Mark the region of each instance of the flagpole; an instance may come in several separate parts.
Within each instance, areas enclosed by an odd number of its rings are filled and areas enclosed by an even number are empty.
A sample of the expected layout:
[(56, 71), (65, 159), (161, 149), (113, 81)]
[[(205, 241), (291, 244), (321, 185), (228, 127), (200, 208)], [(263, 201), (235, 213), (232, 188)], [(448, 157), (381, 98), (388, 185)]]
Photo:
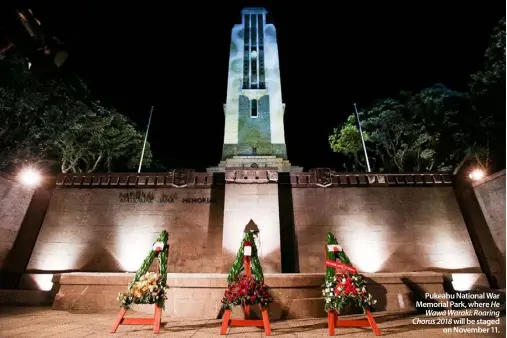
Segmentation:
[(150, 112), (147, 128), (145, 136), (142, 150), (141, 157), (138, 170), (138, 173), (140, 173), (144, 156), (145, 149), (147, 141), (148, 134), (151, 122), (152, 115), (154, 107), (152, 105)]
[(356, 103), (354, 103), (354, 107), (357, 120), (359, 128), (359, 130), (362, 142), (364, 152), (366, 160), (367, 168), (368, 172), (371, 172), (367, 151), (365, 144), (365, 142), (362, 131), (361, 124), (358, 113)]

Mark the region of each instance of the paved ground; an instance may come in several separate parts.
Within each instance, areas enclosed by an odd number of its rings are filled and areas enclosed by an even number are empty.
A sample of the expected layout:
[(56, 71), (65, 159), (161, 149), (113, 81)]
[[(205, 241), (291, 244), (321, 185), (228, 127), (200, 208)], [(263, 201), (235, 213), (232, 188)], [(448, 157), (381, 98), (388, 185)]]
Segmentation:
[[(55, 311), (45, 307), (0, 307), (0, 337), (114, 337), (124, 336), (137, 337), (153, 337), (152, 326), (120, 326), (116, 334), (108, 333), (117, 313), (93, 314), (77, 314), (60, 311)], [(379, 313), (375, 316), (384, 336), (395, 337), (422, 337), (426, 338), (441, 337), (505, 337), (506, 329), (504, 312), (501, 317), (501, 325), (497, 326), (498, 333), (493, 333), (490, 325), (490, 333), (443, 333), (444, 328), (453, 328), (453, 325), (416, 325), (412, 324), (415, 315)], [(172, 320), (164, 317), (160, 336), (182, 338), (207, 338), (220, 337), (218, 333), (220, 325), (220, 320)], [(304, 320), (292, 320), (272, 323), (272, 337), (327, 337), (326, 319), (306, 319)], [(249, 327), (245, 328), (234, 327), (228, 331), (228, 336), (241, 338), (264, 337), (261, 329)], [(373, 333), (369, 329), (353, 328), (338, 328), (335, 336), (360, 337), (372, 337)], [(487, 328), (487, 325), (462, 325), (457, 328), (478, 327)], [(430, 317), (418, 316), (426, 319)]]

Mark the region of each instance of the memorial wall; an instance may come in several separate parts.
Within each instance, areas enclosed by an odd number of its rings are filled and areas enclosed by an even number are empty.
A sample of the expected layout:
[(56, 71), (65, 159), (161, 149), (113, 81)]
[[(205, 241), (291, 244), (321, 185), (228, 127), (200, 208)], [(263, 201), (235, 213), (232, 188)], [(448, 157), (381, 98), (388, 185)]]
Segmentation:
[(33, 195), (33, 189), (27, 187), (18, 182), (13, 178), (0, 173), (0, 269), (3, 268), (4, 262), (13, 246)]
[(503, 261), (503, 265), (505, 268), (506, 241), (505, 237), (506, 217), (506, 212), (505, 197), (506, 189), (505, 170), (502, 171), (490, 176), (474, 185), (473, 189), (482, 211), (489, 229), (491, 233), (497, 249)]
[(169, 249), (168, 272), (201, 272), (212, 273), (221, 271), (223, 207), (223, 187), (204, 186), (181, 188), (165, 186), (160, 188), (118, 186), (105, 188), (81, 185), (75, 188), (69, 187), (57, 188), (53, 195), (27, 269), (32, 272), (55, 271), (78, 271), (97, 272), (136, 271), (149, 251), (154, 240), (160, 231), (167, 230), (169, 234)]
[(452, 186), (448, 187), (391, 187), (301, 188), (292, 188), (294, 212), (294, 222), (298, 248), (300, 272), (321, 272), (324, 262), (323, 245), (328, 231), (334, 233), (347, 254), (358, 269), (363, 272), (404, 272), (421, 271), (480, 272), (480, 267), (469, 235), (458, 206)]
[[(480, 273), (481, 269), (450, 182), (404, 185), (391, 183), (362, 185), (361, 181), (332, 184), (324, 188), (312, 180), (311, 173), (291, 173), (290, 181), (264, 184), (244, 184), (233, 182), (212, 184), (213, 174), (199, 173), (201, 181), (175, 188), (167, 177), (162, 185), (157, 185), (155, 175), (151, 186), (135, 175), (131, 175), (136, 182), (128, 185), (129, 175), (117, 176), (125, 180), (123, 187), (119, 182), (111, 184), (112, 176), (106, 175), (109, 184), (93, 184), (93, 176), (85, 176), (66, 184), (61, 181), (52, 198), (28, 266), (30, 272), (84, 271), (91, 272), (136, 271), (160, 230), (169, 231), (169, 272), (204, 273), (227, 273), (239, 245), (237, 238), (251, 219), (260, 231), (260, 255), (268, 272), (298, 272), (305, 273), (322, 272), (324, 248), (327, 233), (332, 231), (360, 272), (401, 272), (424, 271)], [(204, 185), (202, 175), (208, 175), (207, 181)], [(340, 179), (351, 175), (340, 175), (333, 178)]]

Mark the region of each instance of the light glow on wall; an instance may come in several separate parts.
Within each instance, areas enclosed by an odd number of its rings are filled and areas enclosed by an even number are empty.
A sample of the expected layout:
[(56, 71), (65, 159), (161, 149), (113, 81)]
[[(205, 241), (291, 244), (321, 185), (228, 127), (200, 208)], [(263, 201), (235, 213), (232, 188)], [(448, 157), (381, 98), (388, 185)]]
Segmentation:
[(454, 273), (456, 274), (452, 274), (452, 283), (454, 290), (459, 291), (467, 291), (471, 290), (478, 280), (480, 275), (479, 274), (469, 273)]
[(448, 227), (429, 226), (426, 230), (425, 240), (423, 241), (425, 249), (423, 253), (426, 258), (425, 267), (442, 269), (455, 270), (477, 268), (479, 273), (479, 263), (473, 251), (469, 251), (472, 246), (471, 241), (465, 241), (458, 236)]
[(144, 225), (145, 230), (141, 227), (136, 227), (134, 231), (132, 226), (123, 226), (117, 227), (116, 241), (114, 247), (108, 249), (112, 255), (126, 272), (135, 272), (139, 269), (152, 247), (153, 242), (157, 239), (158, 234), (151, 231), (148, 229), (152, 229), (153, 223), (149, 217), (143, 217), (140, 215), (131, 215), (123, 218), (123, 222), (127, 225), (142, 224)]
[[(79, 256), (81, 255), (81, 251), (74, 246), (77, 245), (73, 243), (74, 247), (70, 247), (69, 243), (58, 243), (56, 238), (46, 242), (38, 242), (34, 251), (39, 251), (44, 253), (42, 260), (36, 261), (35, 262), (31, 260), (29, 264), (28, 269), (48, 270), (53, 271), (64, 270), (62, 271), (75, 269)], [(69, 248), (73, 249), (69, 250)]]
[(275, 184), (250, 185), (244, 184), (227, 184), (225, 191), (225, 204), (223, 230), (222, 245), (222, 251), (225, 257), (232, 257), (236, 255), (243, 239), (245, 227), (252, 219), (259, 229), (259, 240), (258, 255), (263, 265), (264, 272), (281, 272), (280, 239), (280, 227), (278, 203), (278, 186)]
[(258, 254), (261, 260), (263, 256), (267, 256), (280, 250), (280, 244), (279, 221), (272, 218), (272, 215), (260, 214), (250, 217), (249, 213), (245, 212), (242, 213), (238, 212), (230, 215), (227, 219), (227, 223), (235, 225), (227, 228), (227, 231), (224, 223), (223, 245), (223, 249), (230, 253), (235, 255), (239, 249), (244, 235), (244, 229), (250, 220), (251, 219), (255, 222), (259, 229), (258, 248)]
[(390, 257), (396, 248), (396, 244), (389, 244), (385, 232), (368, 230), (368, 226), (358, 224), (354, 226), (356, 230), (352, 232), (350, 231), (340, 234), (343, 239), (343, 244), (339, 241), (342, 245), (344, 250), (349, 257), (353, 265), (361, 272), (374, 273), (380, 271), (389, 257)]
[(52, 279), (53, 275), (54, 274), (31, 274), (27, 277), (32, 280), (37, 287), (38, 290), (46, 291), (50, 291), (52, 289), (53, 285)]

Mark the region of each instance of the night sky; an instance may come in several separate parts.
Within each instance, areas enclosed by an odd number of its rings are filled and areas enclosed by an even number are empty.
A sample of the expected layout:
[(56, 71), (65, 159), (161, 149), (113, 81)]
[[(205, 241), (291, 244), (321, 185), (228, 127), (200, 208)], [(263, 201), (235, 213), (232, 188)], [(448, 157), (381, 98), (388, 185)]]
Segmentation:
[(347, 2), (311, 1), (312, 7), (302, 7), (303, 2), (276, 1), (276, 5), (260, 1), (151, 2), (147, 1), (119, 2), (106, 8), (103, 1), (46, 1), (32, 8), (36, 16), (51, 29), (52, 34), (65, 41), (71, 54), (68, 67), (86, 79), (94, 93), (104, 102), (113, 104), (145, 130), (151, 104), (155, 107), (149, 138), (156, 157), (168, 168), (182, 167), (201, 168), (217, 165), (220, 161), (224, 118), (223, 107), (226, 95), (230, 33), (233, 25), (240, 23), (240, 10), (246, 6), (265, 7), (270, 13), (278, 35), (283, 100), (286, 104), (285, 123), (289, 160), (294, 164), (307, 167), (323, 166), (342, 168), (342, 160), (330, 151), (327, 141), (328, 134), (353, 111), (353, 102), (361, 109), (376, 99), (395, 95), (401, 90), (419, 90), (440, 81), (454, 90), (465, 91), (470, 74), (482, 67), (490, 33), (505, 12), (505, 3), (498, 1), (451, 2), (411, 1), (388, 5), (384, 2)]

